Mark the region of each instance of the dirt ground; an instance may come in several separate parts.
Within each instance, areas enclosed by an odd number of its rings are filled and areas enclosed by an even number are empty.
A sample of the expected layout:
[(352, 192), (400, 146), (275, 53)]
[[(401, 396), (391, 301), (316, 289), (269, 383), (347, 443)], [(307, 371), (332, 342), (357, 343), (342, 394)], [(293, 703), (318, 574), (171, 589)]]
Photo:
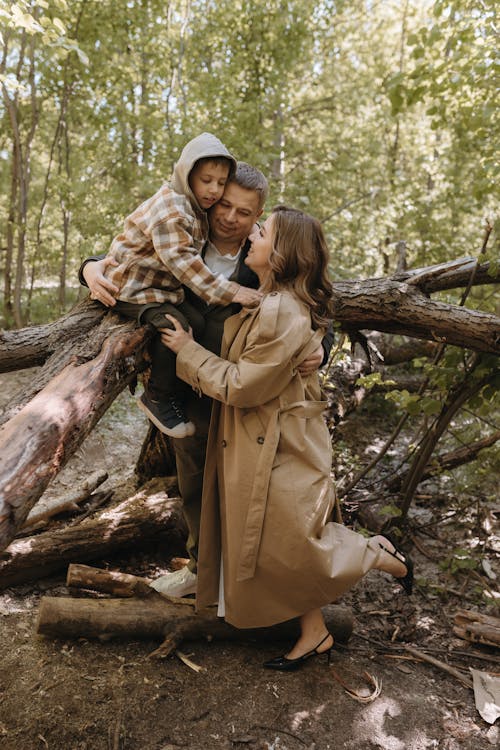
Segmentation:
[[(469, 667), (500, 673), (500, 654), (489, 647), (472, 647), (452, 634), (453, 615), (459, 607), (498, 614), (482, 593), (493, 585), (479, 568), (475, 574), (462, 571), (454, 575), (439, 566), (452, 548), (477, 545), (467, 530), (465, 513), (448, 516), (439, 494), (414, 510), (417, 515), (444, 518), (436, 538), (419, 536), (419, 548), (409, 545), (416, 569), (417, 585), (413, 597), (407, 598), (394, 579), (373, 571), (341, 602), (354, 608), (355, 630), (347, 647), (336, 647), (331, 667), (316, 658), (295, 674), (272, 673), (261, 668), (262, 661), (286, 649), (286, 644), (231, 643), (218, 641), (185, 643), (182, 649), (203, 671), (195, 672), (173, 655), (160, 662), (147, 658), (159, 644), (155, 642), (56, 641), (39, 637), (34, 632), (39, 600), (45, 594), (65, 596), (64, 574), (0, 592), (0, 750), (276, 750), (369, 750), (373, 749), (394, 750), (482, 750), (500, 745), (499, 722), (490, 727), (475, 709), (473, 692), (448, 673), (405, 655), (402, 644), (410, 644), (467, 673)], [(109, 485), (131, 473), (147, 425), (127, 392), (121, 396), (49, 491), (57, 495), (100, 467), (110, 471)], [(151, 559), (131, 553), (116, 559), (96, 561), (97, 565), (140, 573), (158, 564), (157, 549)], [(483, 555), (494, 569), (498, 559), (499, 539), (483, 530), (484, 512), (477, 507), (473, 520)], [(381, 694), (371, 702), (361, 703), (350, 697), (335, 678), (368, 695), (365, 671), (381, 683)], [(342, 441), (355, 443), (357, 450), (366, 451), (373, 437), (358, 424), (341, 427)], [(0, 376), (0, 393), (4, 401), (31, 376), (27, 372)]]

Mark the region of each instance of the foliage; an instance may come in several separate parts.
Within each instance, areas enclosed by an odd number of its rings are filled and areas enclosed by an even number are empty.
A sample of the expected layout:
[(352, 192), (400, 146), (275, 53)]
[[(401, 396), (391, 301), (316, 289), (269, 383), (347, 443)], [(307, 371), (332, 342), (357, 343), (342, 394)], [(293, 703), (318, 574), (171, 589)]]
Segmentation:
[[(215, 131), (239, 157), (262, 167), (271, 180), (271, 202), (284, 201), (301, 206), (322, 219), (333, 247), (335, 276), (371, 275), (389, 272), (395, 260), (395, 242), (405, 239), (413, 266), (473, 253), (480, 242), (484, 216), (492, 215), (495, 131), (499, 119), (494, 104), (494, 6), (492, 0), (407, 0), (403, 3), (332, 0), (140, 0), (20, 0), (14, 3), (0, 0), (1, 47), (0, 177), (6, 198), (1, 205), (1, 267), (4, 277), (4, 318), (19, 325), (30, 319), (31, 300), (47, 279), (55, 281), (59, 300), (46, 314), (56, 316), (70, 301), (64, 296), (81, 258), (96, 250), (105, 250), (126, 214), (166, 179), (184, 142), (203, 129)], [(480, 291), (473, 296), (485, 310), (493, 303)]]

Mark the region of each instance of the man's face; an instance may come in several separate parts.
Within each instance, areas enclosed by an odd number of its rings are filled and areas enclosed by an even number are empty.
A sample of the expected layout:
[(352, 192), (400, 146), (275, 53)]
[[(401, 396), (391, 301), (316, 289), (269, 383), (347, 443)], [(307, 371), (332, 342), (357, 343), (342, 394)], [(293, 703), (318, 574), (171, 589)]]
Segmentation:
[(209, 210), (210, 238), (216, 244), (218, 240), (233, 241), (239, 244), (249, 235), (254, 225), (262, 213), (262, 209), (259, 206), (259, 194), (255, 191), (241, 187), (230, 181), (226, 186), (222, 198)]

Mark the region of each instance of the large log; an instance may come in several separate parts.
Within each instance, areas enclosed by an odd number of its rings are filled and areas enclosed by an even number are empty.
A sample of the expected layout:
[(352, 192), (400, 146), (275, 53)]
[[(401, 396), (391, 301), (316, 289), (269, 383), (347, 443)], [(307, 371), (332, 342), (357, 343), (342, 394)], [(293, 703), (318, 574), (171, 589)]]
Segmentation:
[[(491, 352), (491, 335), (483, 335), (483, 324), (495, 327), (497, 338), (493, 353), (499, 353), (498, 330), (498, 317), (477, 317), (474, 310), (464, 309), (465, 314), (471, 314), (472, 329), (468, 332), (462, 317), (457, 319), (455, 306), (435, 304), (428, 296), (433, 292), (466, 286), (472, 278), (473, 285), (500, 283), (500, 272), (491, 273), (489, 263), (478, 264), (474, 258), (463, 258), (448, 263), (397, 273), (392, 277), (373, 279), (335, 281), (333, 286), (341, 321), (349, 328), (362, 328), (392, 332), (389, 327), (392, 321), (397, 324), (398, 332), (419, 338), (436, 340), (435, 333), (459, 346), (468, 346), (479, 351)], [(0, 332), (0, 372), (15, 370), (42, 364), (52, 355), (57, 354), (66, 343), (74, 346), (85, 334), (94, 329), (110, 310), (99, 303), (88, 299), (81, 302), (65, 316), (49, 324), (29, 327), (17, 330)], [(426, 301), (429, 306), (427, 314), (424, 308)], [(419, 331), (415, 335), (415, 322)], [(469, 335), (461, 339), (461, 333)], [(481, 324), (476, 329), (476, 321)]]
[[(109, 638), (114, 637), (132, 639), (164, 640), (163, 644), (153, 655), (164, 657), (179, 646), (183, 640), (210, 639), (238, 640), (259, 639), (294, 639), (298, 633), (297, 621), (291, 621), (269, 628), (239, 630), (227, 624), (223, 619), (216, 616), (216, 609), (212, 608), (196, 613), (192, 607), (167, 602), (160, 594), (154, 591), (152, 596), (120, 599), (75, 599), (68, 597), (42, 597), (36, 629), (37, 634), (61, 638)], [(351, 611), (338, 605), (331, 605), (324, 609), (327, 625), (337, 642), (346, 642), (352, 633), (353, 619)]]
[[(41, 334), (42, 354), (51, 354), (44, 361), (43, 365), (11, 400), (0, 416), (0, 426), (18, 414), (32, 399), (67, 367), (71, 365), (81, 365), (97, 358), (110, 337), (117, 339), (120, 335), (125, 337), (134, 331), (135, 343), (135, 354), (138, 371), (146, 365), (146, 360), (143, 356), (152, 334), (147, 327), (137, 328), (133, 322), (123, 320), (118, 316), (97, 303), (88, 300), (75, 308), (75, 314), (72, 318), (72, 328), (73, 334), (70, 338), (65, 327), (67, 319), (63, 318), (55, 323), (8, 332), (9, 338), (13, 339), (18, 334), (23, 341), (29, 335), (31, 352), (36, 344), (36, 335)], [(51, 326), (55, 327), (50, 339), (54, 339), (59, 323), (62, 327), (60, 345), (52, 352), (47, 352), (44, 346), (45, 335), (42, 329)], [(8, 336), (5, 332), (0, 339), (0, 372), (4, 363), (5, 369), (13, 369), (8, 347), (3, 340)], [(113, 363), (111, 360), (108, 364), (108, 377), (120, 378), (120, 362)], [(110, 372), (113, 364), (116, 368), (116, 373)], [(122, 383), (123, 388), (134, 378)], [(82, 325), (80, 330), (76, 325), (79, 320)]]
[(431, 299), (414, 284), (407, 282), (398, 282), (393, 279), (368, 279), (355, 282), (335, 282), (334, 287), (334, 319), (346, 329), (363, 329), (376, 330), (444, 343), (472, 349), (484, 353), (500, 354), (500, 317), (491, 313), (487, 313), (456, 305), (448, 304)]
[(125, 548), (134, 549), (152, 539), (160, 540), (165, 546), (166, 557), (183, 549), (186, 533), (180, 502), (177, 497), (169, 497), (168, 492), (173, 482), (167, 479), (157, 479), (151, 481), (132, 496), (77, 524), (14, 541), (0, 556), (0, 589), (27, 581), (38, 579), (66, 567), (70, 562), (80, 562), (98, 559)]
[(5, 548), (22, 525), (32, 507), (50, 482), (81, 443), (116, 397), (144, 363), (142, 349), (143, 329), (133, 330), (119, 326), (117, 330), (110, 333), (97, 357), (87, 362), (69, 364), (17, 414), (0, 428), (0, 549)]
[(96, 327), (101, 320), (109, 311), (102, 304), (86, 299), (77, 304), (71, 311), (61, 318), (55, 321), (44, 325), (32, 326), (12, 331), (0, 331), (0, 372), (6, 372), (41, 365), (53, 354), (61, 351), (65, 344), (73, 345), (78, 339)]

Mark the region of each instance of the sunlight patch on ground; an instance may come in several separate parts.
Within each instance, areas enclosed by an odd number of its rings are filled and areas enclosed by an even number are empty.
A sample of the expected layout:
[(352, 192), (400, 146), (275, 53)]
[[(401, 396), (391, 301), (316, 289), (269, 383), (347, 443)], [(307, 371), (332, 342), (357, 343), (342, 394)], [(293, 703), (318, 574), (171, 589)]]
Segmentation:
[(418, 628), (421, 628), (429, 632), (432, 632), (436, 625), (436, 622), (434, 618), (428, 616), (425, 616), (417, 618), (417, 624)]
[(408, 745), (397, 737), (387, 732), (384, 726), (386, 719), (396, 717), (401, 714), (401, 708), (398, 702), (388, 698), (379, 697), (377, 701), (371, 704), (361, 711), (352, 727), (353, 747), (359, 746), (363, 742), (370, 741), (374, 747), (379, 747), (385, 750), (408, 750)]
[(298, 731), (304, 723), (309, 719), (319, 719), (321, 715), (324, 711), (326, 706), (325, 704), (321, 704), (311, 711), (305, 710), (299, 711), (294, 714), (291, 721), (291, 731)]

